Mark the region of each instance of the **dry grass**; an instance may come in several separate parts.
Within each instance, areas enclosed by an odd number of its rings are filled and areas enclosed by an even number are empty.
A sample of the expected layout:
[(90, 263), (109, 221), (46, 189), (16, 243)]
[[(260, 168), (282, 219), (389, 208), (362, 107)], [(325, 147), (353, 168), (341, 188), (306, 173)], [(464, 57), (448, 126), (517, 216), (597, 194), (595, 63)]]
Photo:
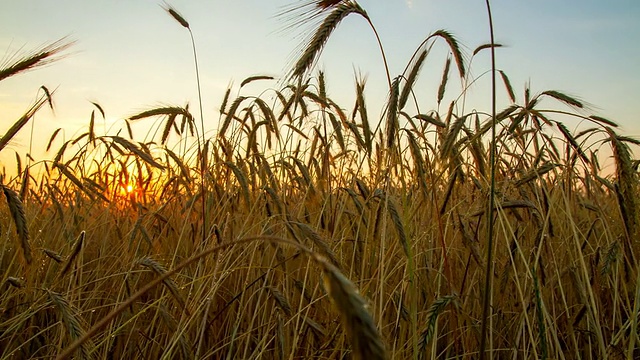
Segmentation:
[[(48, 141), (54, 160), (26, 168), (20, 164), (16, 176), (1, 178), (8, 206), (0, 207), (0, 224), (17, 230), (2, 231), (0, 317), (0, 359), (45, 357), (130, 358), (305, 358), (420, 359), (477, 358), (480, 339), (487, 226), (494, 226), (495, 242), (492, 310), (488, 330), (488, 345), (495, 358), (621, 359), (637, 358), (638, 291), (638, 225), (636, 140), (619, 135), (613, 121), (586, 114), (582, 102), (557, 90), (534, 93), (526, 87), (521, 103), (506, 74), (501, 73), (510, 105), (494, 118), (479, 111), (463, 112), (462, 95), (452, 90), (453, 65), (461, 82), (470, 86), (469, 64), (455, 38), (440, 30), (419, 45), (404, 74), (391, 81), (388, 103), (374, 109), (386, 111), (380, 119), (371, 119), (364, 78), (356, 79), (355, 104), (342, 106), (329, 97), (323, 74), (311, 79), (306, 76), (339, 21), (350, 13), (363, 11), (355, 1), (304, 2), (332, 23), (321, 21), (294, 72), (297, 84), (261, 92), (259, 96), (229, 90), (222, 103), (218, 133), (196, 146), (194, 118), (187, 107), (159, 107), (132, 116), (130, 121), (166, 120), (139, 141), (126, 122), (121, 131), (130, 135), (97, 134), (90, 122), (87, 132), (62, 143), (55, 132)], [(442, 38), (452, 50), (439, 84), (431, 84), (438, 97), (420, 104), (420, 77), (427, 50)], [(496, 195), (494, 224), (487, 224), (489, 183), (487, 133), (497, 125)], [(601, 153), (611, 148), (615, 172), (603, 172)], [(557, 106), (541, 107), (542, 96), (555, 101)], [(442, 111), (428, 107), (439, 102), (448, 106)], [(241, 83), (268, 79), (258, 75)], [(567, 105), (581, 111), (565, 111)]]

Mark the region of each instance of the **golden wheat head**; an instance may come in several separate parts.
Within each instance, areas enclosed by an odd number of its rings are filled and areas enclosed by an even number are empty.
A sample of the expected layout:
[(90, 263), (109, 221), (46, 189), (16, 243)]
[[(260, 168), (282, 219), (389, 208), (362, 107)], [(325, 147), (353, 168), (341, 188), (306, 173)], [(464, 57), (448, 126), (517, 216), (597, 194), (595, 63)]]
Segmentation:
[(352, 347), (353, 355), (355, 359), (377, 360), (387, 359), (384, 343), (371, 315), (368, 310), (366, 301), (359, 293), (354, 284), (348, 279), (333, 265), (319, 256), (315, 256), (316, 260), (324, 267), (324, 275), (325, 287), (328, 291), (330, 297), (341, 316), (342, 322), (345, 328)]
[(7, 201), (12, 218), (16, 226), (16, 230), (23, 252), (24, 257), (27, 263), (30, 264), (32, 260), (32, 255), (29, 240), (29, 233), (23, 204), (16, 192), (4, 185), (0, 185)]

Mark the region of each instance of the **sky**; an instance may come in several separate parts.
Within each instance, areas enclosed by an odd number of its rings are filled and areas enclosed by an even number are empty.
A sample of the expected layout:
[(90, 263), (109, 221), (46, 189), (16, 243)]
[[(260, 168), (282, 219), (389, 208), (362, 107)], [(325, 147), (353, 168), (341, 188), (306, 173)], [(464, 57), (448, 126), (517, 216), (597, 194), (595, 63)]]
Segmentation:
[[(34, 125), (34, 156), (39, 157), (54, 130), (61, 127), (66, 140), (86, 131), (95, 101), (107, 112), (102, 128), (120, 127), (124, 118), (159, 105), (189, 105), (197, 115), (197, 92), (189, 33), (161, 8), (168, 3), (188, 20), (194, 35), (198, 52), (206, 128), (213, 134), (218, 125), (220, 103), (227, 87), (232, 85), (236, 96), (241, 80), (253, 75), (269, 75), (279, 78), (286, 73), (300, 41), (301, 30), (282, 30), (287, 23), (275, 14), (299, 0), (170, 0), (166, 3), (154, 0), (0, 0), (0, 64), (5, 64), (8, 57), (65, 37), (76, 42), (61, 60), (45, 67), (0, 81), (0, 135), (4, 133), (36, 99), (40, 85), (55, 90), (56, 113), (45, 109), (36, 115)], [(557, 89), (592, 104), (592, 113), (617, 121), (625, 135), (638, 137), (640, 133), (636, 110), (640, 96), (640, 0), (538, 0), (497, 0), (491, 2), (497, 43), (505, 45), (497, 51), (497, 66), (507, 73), (520, 100), (526, 83), (534, 93)], [(380, 35), (387, 56), (392, 77), (401, 74), (420, 42), (436, 30), (446, 29), (456, 36), (469, 56), (475, 47), (489, 42), (487, 14), (484, 0), (360, 0)], [(372, 116), (381, 113), (387, 90), (386, 78), (380, 53), (371, 30), (361, 17), (347, 18), (334, 33), (315, 68), (325, 70), (329, 95), (345, 108), (352, 109), (355, 94), (354, 77), (356, 73), (367, 75), (367, 97)], [(441, 42), (429, 56), (418, 86), (419, 95), (435, 107), (435, 97), (448, 50)], [(490, 110), (489, 51), (474, 59), (471, 74), (480, 78), (469, 92), (469, 106), (485, 111)], [(13, 164), (14, 151), (23, 154), (29, 151), (29, 126), (0, 156), (0, 162)], [(278, 82), (253, 83), (241, 90), (244, 95), (257, 95)], [(153, 126), (152, 122), (140, 125), (143, 131)], [(580, 124), (569, 124), (570, 129)]]

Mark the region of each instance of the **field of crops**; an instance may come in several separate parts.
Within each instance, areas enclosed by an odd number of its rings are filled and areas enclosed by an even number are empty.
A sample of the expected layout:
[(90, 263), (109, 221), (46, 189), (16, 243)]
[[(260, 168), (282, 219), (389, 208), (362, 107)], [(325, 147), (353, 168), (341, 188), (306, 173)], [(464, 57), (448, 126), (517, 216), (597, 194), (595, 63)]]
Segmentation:
[[(356, 77), (356, 104), (341, 104), (327, 95), (324, 73), (313, 70), (326, 42), (345, 17), (359, 17), (375, 28), (365, 9), (354, 0), (312, 1), (296, 9), (318, 23), (288, 74), (279, 80), (268, 76), (251, 76), (220, 99), (219, 127), (214, 137), (204, 136), (204, 122), (196, 105), (156, 107), (130, 117), (123, 128), (101, 135), (94, 125), (105, 113), (97, 102), (85, 132), (64, 142), (57, 131), (46, 140), (51, 157), (43, 160), (19, 155), (17, 169), (3, 169), (0, 214), (0, 359), (37, 358), (144, 359), (202, 358), (215, 359), (449, 359), (489, 357), (520, 359), (638, 359), (640, 308), (638, 166), (632, 151), (640, 142), (620, 134), (615, 122), (591, 114), (582, 101), (554, 89), (537, 93), (513, 88), (506, 73), (495, 68), (493, 93), (507, 98), (509, 106), (486, 112), (465, 108), (466, 90), (475, 83), (469, 68), (474, 56), (494, 56), (491, 41), (466, 54), (452, 34), (441, 29), (424, 38), (402, 74), (388, 74), (388, 94), (382, 118), (374, 115), (381, 105), (367, 103), (367, 80)], [(433, 46), (448, 48), (435, 98), (417, 98), (412, 90)], [(62, 57), (71, 45), (62, 39), (0, 68), (0, 81)], [(40, 99), (0, 139), (0, 152), (57, 95), (43, 88)], [(188, 21), (169, 6), (166, 12), (176, 20), (176, 31), (191, 31)], [(145, 134), (135, 134), (130, 123), (157, 124)], [(266, 84), (262, 93), (246, 93), (247, 83)], [(463, 83), (463, 93), (447, 93), (452, 81)], [(603, 171), (602, 162), (611, 162), (613, 171)]]

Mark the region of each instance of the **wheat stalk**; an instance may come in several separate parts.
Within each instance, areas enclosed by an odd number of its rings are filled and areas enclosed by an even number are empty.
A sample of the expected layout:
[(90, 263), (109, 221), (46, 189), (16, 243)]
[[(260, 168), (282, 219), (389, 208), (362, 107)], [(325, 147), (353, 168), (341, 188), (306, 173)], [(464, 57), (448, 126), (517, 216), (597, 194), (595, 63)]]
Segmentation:
[[(487, 234), (487, 243), (485, 276), (483, 290), (482, 312), (481, 319), (480, 356), (480, 360), (484, 360), (486, 355), (486, 348), (487, 334), (489, 327), (488, 321), (491, 311), (491, 303), (493, 288), (492, 277), (493, 269), (494, 224), (493, 226), (494, 213), (493, 209), (496, 195), (496, 168), (497, 160), (496, 123), (499, 121), (496, 109), (496, 73), (495, 46), (491, 46), (492, 93), (492, 107), (490, 123), (491, 132), (490, 155), (490, 183), (488, 209), (488, 217), (486, 230)], [(490, 0), (485, 0), (488, 15), (491, 44), (495, 44), (492, 12), (491, 11)]]

